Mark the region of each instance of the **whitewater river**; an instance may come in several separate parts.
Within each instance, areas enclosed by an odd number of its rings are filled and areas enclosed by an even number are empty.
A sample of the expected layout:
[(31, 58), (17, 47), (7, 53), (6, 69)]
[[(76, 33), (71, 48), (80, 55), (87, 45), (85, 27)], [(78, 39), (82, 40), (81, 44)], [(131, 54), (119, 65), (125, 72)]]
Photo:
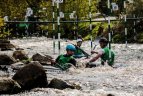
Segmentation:
[[(47, 77), (48, 81), (49, 81), (54, 78), (58, 78), (66, 81), (72, 83), (78, 84), (83, 88), (80, 90), (74, 89), (68, 89), (62, 90), (46, 88), (35, 88), (28, 92), (24, 92), (17, 94), (13, 95), (16, 96), (107, 96), (107, 94), (112, 94), (115, 96), (143, 96), (143, 44), (129, 44), (127, 48), (126, 48), (124, 44), (112, 44), (112, 48), (116, 54), (115, 65), (116, 68), (112, 68), (108, 66), (101, 66), (93, 68), (84, 68), (80, 67), (77, 69), (73, 69), (68, 72), (56, 71), (47, 71)], [(11, 43), (18, 46), (26, 51), (30, 58), (33, 54), (38, 53), (47, 54), (55, 58), (58, 56), (58, 43), (56, 39), (56, 45), (55, 54), (53, 54), (53, 41), (52, 39), (43, 37), (39, 38), (33, 37), (34, 38), (17, 39), (11, 40)], [(67, 43), (65, 40), (61, 40), (61, 49), (60, 53), (65, 53), (65, 48), (66, 44), (71, 43), (75, 43), (75, 41), (71, 41), (67, 40)], [(86, 52), (90, 54), (91, 49), (90, 45), (90, 41), (84, 41), (82, 47)], [(77, 60), (79, 64), (88, 60), (83, 58), (78, 60)], [(12, 51), (9, 51), (5, 52), (0, 52), (2, 53), (6, 53), (11, 55)], [(7, 74), (8, 73), (1, 72), (1, 76), (3, 76)], [(10, 76), (11, 76), (15, 73), (11, 72), (10, 71)], [(97, 46), (95, 50), (99, 50), (99, 46)], [(96, 44), (98, 44), (97, 41)], [(99, 62), (98, 60), (97, 63)]]

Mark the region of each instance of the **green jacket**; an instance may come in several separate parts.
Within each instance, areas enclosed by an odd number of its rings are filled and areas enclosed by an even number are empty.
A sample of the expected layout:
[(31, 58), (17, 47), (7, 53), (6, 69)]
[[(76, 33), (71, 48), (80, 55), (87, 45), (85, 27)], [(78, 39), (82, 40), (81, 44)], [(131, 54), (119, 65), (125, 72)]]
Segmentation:
[(56, 60), (57, 64), (54, 66), (59, 68), (63, 70), (69, 69), (68, 68), (72, 65), (69, 64), (71, 59), (74, 59), (73, 56), (67, 56), (62, 55), (58, 56), (58, 58)]
[(114, 52), (110, 50), (110, 49), (106, 47), (107, 48), (103, 48), (104, 52), (104, 53), (101, 57), (101, 64), (105, 64), (103, 63), (107, 61), (110, 66), (111, 66), (114, 64), (114, 60), (115, 56)]

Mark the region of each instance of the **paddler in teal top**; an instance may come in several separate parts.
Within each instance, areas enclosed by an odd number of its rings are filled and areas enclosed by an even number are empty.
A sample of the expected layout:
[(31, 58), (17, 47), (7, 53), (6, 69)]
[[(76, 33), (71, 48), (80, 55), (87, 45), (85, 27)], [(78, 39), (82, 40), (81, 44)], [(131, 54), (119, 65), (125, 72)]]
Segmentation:
[(82, 48), (81, 50), (82, 41), (83, 43), (82, 39), (77, 39), (76, 43), (77, 41), (77, 45), (75, 45), (76, 49), (76, 51), (74, 53), (73, 57), (76, 58), (87, 57), (86, 54), (86, 53)]
[(76, 49), (74, 45), (70, 44), (69, 43), (66, 47), (66, 54), (59, 55), (56, 60), (57, 61), (53, 61), (50, 63), (52, 63), (54, 67), (60, 68), (62, 70), (66, 70), (72, 66), (72, 65), (75, 66), (76, 66), (76, 61), (73, 56), (74, 52)]
[(91, 59), (90, 60), (87, 64), (87, 66), (91, 64), (93, 64), (91, 63), (95, 61), (99, 58), (101, 58), (101, 64), (104, 65), (107, 63), (109, 66), (113, 66), (114, 62), (114, 58), (115, 56), (114, 52), (107, 47), (108, 43), (108, 40), (105, 38), (101, 38), (99, 41), (101, 49), (97, 52), (93, 51), (91, 51), (92, 55), (94, 53), (98, 54), (96, 56)]
[(75, 58), (79, 58), (84, 57), (84, 55), (80, 49), (79, 48), (81, 47), (82, 43), (82, 39), (78, 39), (76, 40), (77, 44), (76, 46), (75, 44), (76, 49), (73, 56)]

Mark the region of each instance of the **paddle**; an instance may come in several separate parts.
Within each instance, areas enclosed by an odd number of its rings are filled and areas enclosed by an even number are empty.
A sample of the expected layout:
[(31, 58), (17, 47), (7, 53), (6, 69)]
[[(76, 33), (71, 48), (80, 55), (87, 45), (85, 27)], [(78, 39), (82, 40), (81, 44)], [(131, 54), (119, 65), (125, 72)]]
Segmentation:
[(96, 50), (95, 49), (98, 44), (101, 37), (99, 37), (97, 36), (95, 40), (94, 39), (95, 44), (92, 50)]

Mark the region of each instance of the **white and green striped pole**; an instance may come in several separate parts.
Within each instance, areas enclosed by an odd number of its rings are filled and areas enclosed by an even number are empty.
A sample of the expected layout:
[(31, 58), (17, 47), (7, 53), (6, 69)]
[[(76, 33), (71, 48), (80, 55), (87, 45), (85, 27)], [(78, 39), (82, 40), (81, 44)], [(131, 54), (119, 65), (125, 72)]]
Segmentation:
[(58, 36), (58, 50), (60, 55), (60, 48), (61, 50), (60, 43), (60, 34), (61, 36), (60, 31), (60, 21), (59, 8), (59, 0), (57, 3), (57, 19), (58, 31), (57, 30)]
[(110, 0), (108, 0), (108, 5), (107, 5), (110, 10)]
[(52, 5), (53, 11), (52, 15), (53, 13), (53, 34), (55, 30), (55, 22), (54, 24), (55, 20), (55, 16), (54, 3), (55, 3), (54, 0), (52, 0)]
[(76, 31), (75, 32), (76, 38), (77, 40), (78, 30), (78, 16), (76, 14)]
[[(108, 16), (108, 39), (109, 43), (108, 44), (110, 50), (111, 48), (111, 34), (110, 21), (110, 15), (111, 9), (110, 2), (111, 4), (110, 0), (108, 0), (108, 7), (109, 11)], [(109, 62), (111, 59), (111, 51), (109, 51)]]
[(91, 0), (89, 0), (89, 15), (90, 25), (89, 25), (91, 36), (90, 35), (91, 45), (91, 52), (93, 47), (93, 43), (92, 40), (93, 42), (92, 33), (92, 21), (91, 23), (92, 18), (91, 7)]
[[(109, 49), (111, 49), (111, 34), (110, 21), (110, 16), (108, 16), (108, 40), (109, 44), (108, 42)], [(111, 60), (111, 51), (109, 51), (109, 60)]]
[(108, 37), (109, 45), (109, 49), (111, 49), (111, 34), (110, 21), (110, 16), (108, 16)]
[(125, 13), (124, 17), (125, 29), (125, 43), (127, 49), (128, 40), (127, 42), (127, 21), (126, 8), (126, 1), (124, 1), (124, 5)]
[(126, 13), (124, 18), (126, 19), (124, 19), (125, 25), (125, 39), (126, 49), (127, 47), (128, 42), (127, 39), (127, 23), (126, 25), (127, 21)]
[(59, 1), (57, 1), (57, 19), (58, 31), (57, 33), (59, 33), (60, 24), (60, 20), (59, 7)]
[(114, 31), (112, 29), (111, 34), (111, 43), (114, 43), (113, 38), (112, 38), (114, 34)]
[(53, 54), (55, 54), (55, 36), (53, 36)]
[(58, 52), (60, 56), (61, 45), (60, 44), (60, 39), (61, 33), (58, 33)]
[[(111, 49), (111, 34), (110, 21), (110, 13), (109, 11), (108, 17), (108, 37), (109, 45), (109, 49)], [(109, 10), (110, 12), (111, 11), (111, 7), (110, 4), (111, 4), (110, 0), (108, 0), (108, 5), (107, 5)]]
[[(55, 20), (55, 16), (54, 3), (55, 3), (54, 0), (52, 0), (52, 5), (53, 11), (52, 15), (53, 14), (52, 18), (53, 16), (53, 35), (55, 31), (55, 22), (54, 24)], [(53, 54), (55, 54), (55, 36), (53, 36)]]
[[(135, 26), (134, 29), (134, 39), (136, 42), (136, 31)], [(134, 20), (134, 26), (136, 25), (136, 20)], [(133, 17), (134, 17), (134, 19), (136, 18), (135, 13)]]
[(93, 48), (93, 41), (92, 43), (93, 39), (91, 35), (90, 37), (91, 47), (91, 52)]
[(108, 13), (109, 11), (108, 15), (109, 15), (111, 11), (111, 7), (110, 4), (111, 4), (110, 0), (108, 0), (108, 2), (107, 6), (109, 10)]

